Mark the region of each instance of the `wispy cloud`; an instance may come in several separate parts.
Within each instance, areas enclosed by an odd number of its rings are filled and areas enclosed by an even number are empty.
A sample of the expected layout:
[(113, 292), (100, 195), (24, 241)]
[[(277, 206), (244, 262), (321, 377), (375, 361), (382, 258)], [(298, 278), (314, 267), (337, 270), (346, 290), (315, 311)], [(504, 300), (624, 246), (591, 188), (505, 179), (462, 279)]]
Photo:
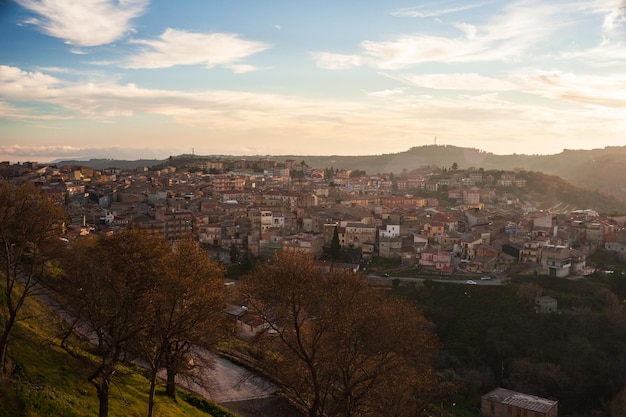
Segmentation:
[[(408, 76), (404, 82), (440, 88), (446, 83), (461, 82), (480, 82), (487, 94), (474, 94), (474, 90), (445, 97), (412, 94), (409, 86), (363, 94), (364, 100), (328, 100), (273, 94), (223, 90), (185, 92), (181, 91), (148, 89), (134, 84), (118, 84), (112, 81), (69, 83), (41, 73), (32, 73), (9, 67), (0, 67), (0, 96), (15, 101), (22, 101), (30, 106), (34, 103), (65, 109), (64, 115), (95, 119), (102, 122), (131, 123), (130, 115), (142, 115), (161, 122), (178, 135), (194, 136), (205, 142), (207, 130), (214, 138), (228, 138), (224, 144), (213, 144), (212, 152), (237, 152), (230, 143), (237, 143), (239, 147), (258, 146), (260, 138), (266, 144), (261, 153), (281, 153), (281, 141), (299, 138), (302, 144), (299, 153), (319, 154), (319, 144), (325, 141), (334, 143), (333, 152), (340, 154), (375, 153), (406, 148), (407, 138), (440, 137), (452, 144), (472, 140), (476, 145), (497, 152), (500, 145), (503, 152), (524, 152), (525, 137), (565, 138), (574, 146), (579, 139), (581, 146), (601, 125), (617, 123), (613, 129), (624, 128), (625, 121), (616, 86), (625, 79), (617, 77), (602, 85), (601, 78), (581, 77), (568, 78), (567, 74), (549, 74), (535, 73), (521, 74), (514, 79), (529, 93), (573, 104), (594, 104), (594, 106), (572, 106), (566, 111), (536, 102), (529, 104), (506, 99), (484, 86), (488, 84), (498, 85), (498, 80), (470, 74), (451, 74), (447, 79), (438, 75), (413, 79)], [(24, 109), (18, 115), (15, 108), (0, 105), (0, 118), (24, 120)], [(594, 90), (602, 90), (586, 100), (574, 99)], [(586, 84), (585, 90), (572, 88), (577, 84)], [(601, 99), (605, 107), (603, 111), (597, 111)], [(337, 142), (337, 131), (342, 131), (342, 140)], [(515, 148), (516, 138), (520, 139), (519, 148)], [(561, 150), (544, 148), (545, 152)], [(503, 134), (510, 140), (502, 142)], [(153, 139), (153, 133), (143, 143)], [(177, 123), (170, 126), (168, 119)]]
[(73, 45), (89, 47), (111, 43), (123, 37), (131, 28), (131, 21), (144, 13), (149, 0), (126, 0), (122, 1), (106, 0), (88, 0), (74, 1), (52, 0), (15, 0), (22, 6), (35, 13), (36, 17), (27, 20), (26, 23), (35, 25), (47, 35), (61, 39)]
[(402, 95), (406, 93), (407, 88), (397, 88), (393, 89), (388, 89), (370, 92), (366, 92), (367, 96), (378, 97), (392, 97)]
[(616, 30), (622, 28), (622, 29), (626, 28), (626, 2), (623, 0), (595, 0), (594, 5), (604, 16), (602, 28), (606, 35), (611, 35)]
[(319, 68), (333, 70), (343, 70), (359, 66), (363, 64), (364, 60), (361, 56), (357, 55), (338, 54), (327, 52), (313, 52), (311, 55)]
[[(626, 76), (622, 73), (598, 75), (584, 75), (554, 71), (536, 71), (526, 74), (520, 74), (520, 78), (523, 78), (527, 92), (568, 102), (597, 107), (620, 109), (626, 109), (626, 91), (624, 87), (626, 83)], [(623, 116), (626, 121), (626, 113)]]
[(362, 41), (360, 45), (361, 53), (353, 55), (342, 55), (329, 52), (318, 52), (313, 55), (319, 67), (329, 69), (344, 69), (360, 65), (366, 65), (383, 69), (396, 70), (423, 63), (431, 62), (448, 63), (520, 60), (548, 39), (550, 34), (559, 30), (567, 23), (554, 18), (563, 11), (561, 6), (540, 2), (517, 2), (508, 6), (502, 15), (494, 17), (486, 24), (476, 25), (465, 22), (456, 22), (451, 25), (461, 31), (464, 36), (449, 36), (431, 35), (423, 33), (405, 34), (389, 40), (380, 41), (368, 40)]
[(400, 17), (415, 17), (419, 18), (430, 17), (438, 17), (444, 15), (456, 13), (469, 10), (487, 5), (487, 1), (482, 3), (468, 4), (461, 4), (441, 7), (441, 4), (434, 3), (423, 5), (420, 7), (404, 8), (395, 10), (391, 12), (392, 15)]
[[(270, 48), (270, 45), (260, 42), (241, 39), (238, 34), (222, 33), (202, 33), (183, 31), (169, 28), (157, 39), (152, 40), (142, 39), (132, 40), (131, 43), (143, 46), (144, 50), (139, 54), (130, 58), (123, 65), (128, 68), (138, 69), (143, 68), (165, 68), (180, 65), (188, 65), (203, 64), (210, 68), (217, 66), (235, 66), (242, 59)], [(247, 66), (246, 71), (253, 70), (252, 66)]]
[(408, 74), (390, 75), (390, 78), (398, 80), (410, 85), (425, 88), (439, 90), (476, 91), (507, 91), (519, 89), (520, 88), (510, 81), (488, 77), (473, 73), (456, 73), (454, 74), (428, 74), (412, 75)]
[(89, 158), (115, 158), (133, 160), (137, 155), (141, 155), (143, 159), (163, 159), (165, 155), (173, 155), (181, 152), (181, 149), (167, 148), (163, 148), (157, 149), (151, 148), (123, 147), (125, 148), (113, 147), (100, 148), (88, 147), (82, 147), (55, 145), (46, 145), (38, 146), (13, 144), (15, 145), (0, 145), (0, 155), (4, 158), (9, 158), (13, 160), (20, 160), (37, 159), (41, 162), (50, 162), (54, 160), (64, 159), (85, 160)]

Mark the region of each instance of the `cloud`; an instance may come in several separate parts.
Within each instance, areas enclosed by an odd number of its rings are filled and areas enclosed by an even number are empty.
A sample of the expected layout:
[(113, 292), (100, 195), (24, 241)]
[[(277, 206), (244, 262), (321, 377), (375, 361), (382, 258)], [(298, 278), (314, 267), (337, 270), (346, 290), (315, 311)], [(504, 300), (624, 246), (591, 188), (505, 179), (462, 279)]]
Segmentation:
[(391, 14), (398, 17), (416, 17), (420, 18), (429, 17), (436, 17), (444, 15), (456, 13), (469, 10), (487, 5), (488, 3), (478, 3), (474, 4), (464, 4), (442, 8), (437, 8), (438, 4), (429, 4), (419, 8), (404, 8), (395, 10)]
[[(619, 109), (626, 109), (626, 91), (624, 87), (626, 83), (626, 77), (623, 73), (596, 75), (581, 75), (556, 71), (536, 71), (526, 74), (519, 74), (520, 79), (524, 81), (526, 91), (538, 95), (550, 98), (589, 106)], [(622, 116), (626, 119), (626, 113)]]
[(126, 0), (122, 1), (98, 0), (65, 1), (60, 0), (15, 0), (23, 7), (37, 14), (37, 16), (24, 22), (37, 26), (47, 35), (61, 39), (73, 45), (89, 47), (107, 44), (122, 38), (131, 29), (130, 24), (133, 19), (143, 14), (148, 4), (148, 0)]
[(319, 68), (333, 70), (341, 70), (360, 66), (364, 62), (363, 58), (357, 55), (352, 55), (340, 54), (325, 52), (313, 52), (311, 55)]
[(267, 44), (259, 42), (240, 39), (237, 34), (223, 33), (196, 33), (168, 28), (157, 40), (132, 40), (131, 43), (143, 46), (144, 50), (136, 56), (130, 58), (123, 66), (134, 69), (145, 68), (165, 68), (180, 65), (190, 65), (203, 64), (210, 68), (217, 66), (224, 66), (233, 65), (242, 59), (270, 48)]
[[(177, 146), (171, 138), (185, 138), (199, 153), (210, 137), (210, 153), (228, 153), (263, 143), (263, 153), (285, 154), (285, 145), (297, 140), (302, 154), (317, 154), (325, 147), (335, 154), (381, 153), (393, 149), (406, 149), (422, 138), (438, 136), (443, 143), (460, 145), (471, 142), (477, 147), (507, 153), (522, 153), (531, 146), (540, 146), (543, 153), (561, 150), (549, 148), (567, 140), (571, 147), (604, 133), (608, 142), (623, 137), (618, 131), (626, 129), (624, 108), (616, 107), (599, 109), (591, 96), (582, 105), (554, 108), (539, 100), (529, 103), (513, 100), (487, 90), (488, 94), (466, 94), (443, 97), (414, 94), (407, 87), (367, 93), (359, 100), (334, 99), (330, 100), (262, 93), (222, 90), (195, 91), (191, 92), (149, 89), (133, 84), (119, 84), (112, 81), (68, 82), (42, 74), (5, 66), (0, 68), (0, 97), (33, 105), (54, 106), (58, 114), (78, 120), (92, 119), (102, 124), (88, 133), (91, 138), (114, 144), (117, 137), (121, 146), (164, 143), (153, 147), (161, 152), (163, 147)], [(585, 79), (561, 74), (530, 73), (517, 75), (516, 81), (530, 93), (575, 104), (582, 91), (572, 89), (575, 83), (587, 84), (586, 92), (601, 88), (604, 95), (615, 89), (613, 99), (619, 99), (616, 86), (625, 79), (615, 76), (612, 82), (601, 83), (601, 77)], [(86, 131), (69, 128), (61, 122), (50, 122), (51, 127), (64, 128), (58, 142), (70, 145), (83, 143)], [(476, 75), (452, 74), (449, 79), (433, 77), (418, 80), (433, 86), (454, 81), (453, 76), (472, 80)], [(0, 105), (0, 116), (5, 120), (23, 120), (25, 114), (15, 114), (16, 108)], [(53, 137), (46, 131), (41, 134), (49, 144)], [(27, 140), (15, 142), (26, 147)], [(597, 91), (596, 100), (604, 99)], [(137, 120), (128, 115), (141, 116)]]
[(0, 145), (0, 155), (4, 161), (5, 158), (13, 161), (22, 160), (37, 159), (41, 161), (50, 162), (54, 160), (64, 160), (68, 159), (79, 160), (87, 160), (91, 158), (108, 158), (132, 160), (136, 159), (136, 155), (141, 155), (141, 159), (163, 159), (168, 155), (175, 155), (181, 153), (181, 149), (167, 148), (162, 148), (156, 149), (152, 148), (128, 147), (120, 148), (116, 147), (96, 148), (81, 147), (58, 145), (23, 145), (16, 144), (12, 145)]
[(407, 89), (405, 88), (397, 88), (393, 89), (388, 89), (365, 93), (369, 96), (376, 97), (392, 97), (405, 94), (405, 93)]
[(21, 101), (49, 99), (56, 95), (55, 88), (61, 81), (54, 77), (38, 72), (28, 72), (15, 67), (0, 65), (0, 96), (6, 99), (13, 99)]
[(478, 91), (504, 91), (515, 90), (519, 88), (514, 83), (504, 80), (488, 77), (473, 73), (458, 73), (454, 74), (426, 74), (416, 75), (402, 74), (389, 77), (411, 85), (424, 88), (439, 90)]
[(602, 28), (604, 32), (609, 34), (613, 32), (618, 28), (623, 27), (626, 23), (626, 3), (622, 0), (606, 0), (600, 4), (606, 3), (606, 7), (605, 14), (603, 21)]
[(461, 31), (463, 36), (443, 36), (420, 33), (406, 34), (384, 41), (365, 40), (360, 43), (361, 54), (343, 55), (327, 52), (318, 52), (313, 54), (318, 66), (328, 69), (346, 69), (354, 66), (365, 65), (383, 69), (396, 70), (419, 64), (432, 62), (445, 63), (457, 63), (520, 60), (538, 46), (543, 46), (550, 34), (559, 30), (568, 23), (556, 19), (557, 14), (562, 13), (562, 7), (551, 3), (532, 2), (517, 2), (510, 4), (502, 15), (493, 17), (487, 24), (475, 25), (464, 22), (455, 22), (452, 26)]

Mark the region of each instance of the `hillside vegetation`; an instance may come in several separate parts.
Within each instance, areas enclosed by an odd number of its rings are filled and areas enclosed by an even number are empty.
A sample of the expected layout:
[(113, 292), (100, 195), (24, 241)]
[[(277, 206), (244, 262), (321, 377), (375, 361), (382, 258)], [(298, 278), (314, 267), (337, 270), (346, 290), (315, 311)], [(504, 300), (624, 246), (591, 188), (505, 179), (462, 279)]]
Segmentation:
[[(12, 367), (12, 383), (0, 386), (0, 416), (18, 416), (39, 417), (62, 416), (66, 417), (98, 415), (98, 401), (94, 388), (88, 381), (88, 372), (96, 358), (92, 354), (93, 347), (83, 340), (73, 337), (69, 339), (67, 350), (60, 347), (60, 324), (55, 314), (37, 298), (32, 297), (27, 300), (26, 309), (24, 313), (25, 320), (19, 322), (11, 345), (9, 361)], [(109, 416), (114, 417), (146, 416), (149, 384), (142, 368), (125, 366), (115, 379), (112, 391)], [(199, 417), (235, 416), (197, 396), (187, 392), (181, 393), (178, 402), (174, 402), (164, 395), (164, 390), (160, 389), (157, 391), (156, 414), (161, 417), (176, 417), (180, 416)]]
[[(443, 284), (427, 281), (423, 287), (410, 290), (401, 287), (395, 291), (408, 292), (423, 307), (427, 316), (434, 324), (443, 346), (442, 365), (453, 377), (463, 380), (468, 408), (478, 407), (481, 395), (498, 386), (559, 400), (559, 415), (572, 416), (604, 415), (623, 416), (626, 411), (625, 401), (626, 369), (623, 359), (626, 354), (626, 315), (622, 301), (626, 296), (622, 276), (608, 277), (599, 275), (589, 280), (575, 281), (549, 277), (515, 278), (511, 285), (493, 286), (467, 286)], [(538, 314), (534, 312), (532, 300), (535, 295), (548, 295), (558, 300), (558, 314)], [(529, 298), (526, 291), (529, 287), (539, 291)]]
[(624, 214), (626, 210), (624, 202), (613, 195), (597, 190), (593, 191), (576, 186), (559, 177), (539, 172), (528, 172), (524, 171), (517, 174), (520, 178), (526, 179), (527, 185), (526, 189), (514, 190), (523, 198), (534, 203), (541, 209), (548, 209), (559, 205), (566, 208), (568, 212), (574, 209), (592, 209), (606, 215), (611, 215)]

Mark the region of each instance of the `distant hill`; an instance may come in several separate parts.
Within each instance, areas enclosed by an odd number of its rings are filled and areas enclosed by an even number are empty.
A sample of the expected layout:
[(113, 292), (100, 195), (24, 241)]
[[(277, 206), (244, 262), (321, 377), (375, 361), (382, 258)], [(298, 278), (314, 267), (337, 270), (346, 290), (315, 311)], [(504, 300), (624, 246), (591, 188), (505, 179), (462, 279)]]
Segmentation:
[(561, 177), (571, 183), (585, 189), (601, 191), (626, 201), (626, 147), (611, 147), (589, 150), (565, 150), (561, 153), (553, 155), (498, 155), (481, 151), (477, 149), (443, 145), (431, 145), (412, 148), (405, 152), (370, 156), (293, 156), (273, 157), (278, 160), (289, 159), (304, 160), (308, 165), (321, 168), (329, 167), (365, 170), (368, 174), (390, 172), (398, 174), (430, 166), (449, 168), (456, 162), (459, 169), (473, 168), (488, 170), (511, 170), (522, 169), (528, 171), (536, 171)]
[(88, 160), (59, 160), (51, 162), (50, 164), (60, 167), (65, 166), (87, 166), (96, 169), (116, 168), (123, 169), (133, 169), (143, 167), (150, 167), (162, 163), (164, 160), (148, 159), (142, 159), (133, 161), (110, 159), (90, 159)]
[[(412, 148), (404, 152), (377, 155), (355, 156), (316, 156), (290, 155), (262, 156), (281, 162), (287, 159), (302, 160), (314, 168), (339, 168), (364, 170), (369, 174), (391, 172), (398, 174), (428, 167), (450, 168), (455, 162), (459, 169), (473, 168), (488, 170), (509, 170), (522, 169), (528, 171), (535, 171), (558, 176), (579, 187), (590, 190), (595, 190), (613, 195), (622, 200), (626, 200), (626, 146), (587, 150), (565, 150), (559, 154), (549, 155), (497, 155), (476, 149), (445, 145), (429, 145)], [(88, 161), (58, 161), (55, 165), (85, 165), (100, 169), (111, 167), (127, 169), (171, 164), (178, 165), (190, 160), (208, 159), (212, 156), (181, 155), (164, 160), (149, 160), (125, 161), (109, 159), (92, 159)], [(240, 158), (257, 159), (258, 155), (249, 156), (232, 156), (232, 158)]]

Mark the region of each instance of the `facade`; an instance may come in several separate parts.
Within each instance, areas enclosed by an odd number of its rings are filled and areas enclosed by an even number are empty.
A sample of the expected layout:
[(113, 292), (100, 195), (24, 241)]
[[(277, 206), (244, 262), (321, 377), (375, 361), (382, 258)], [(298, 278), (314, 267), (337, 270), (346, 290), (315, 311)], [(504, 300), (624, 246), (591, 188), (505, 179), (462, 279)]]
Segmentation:
[(562, 246), (543, 246), (541, 253), (541, 262), (544, 268), (548, 270), (548, 275), (552, 277), (565, 277), (569, 275), (571, 270), (571, 261), (569, 248)]
[(558, 401), (548, 399), (518, 392), (502, 388), (497, 388), (481, 397), (481, 416), (486, 417), (556, 417), (558, 413)]

